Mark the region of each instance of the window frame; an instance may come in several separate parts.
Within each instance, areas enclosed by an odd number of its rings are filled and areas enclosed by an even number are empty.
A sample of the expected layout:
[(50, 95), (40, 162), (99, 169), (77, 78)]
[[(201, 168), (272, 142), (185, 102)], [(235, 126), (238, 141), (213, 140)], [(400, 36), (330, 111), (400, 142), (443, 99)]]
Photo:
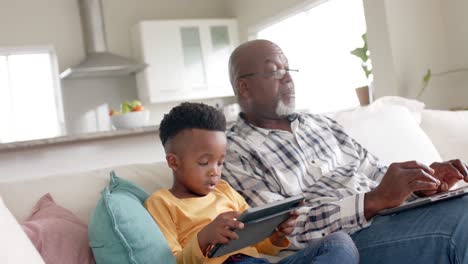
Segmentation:
[(61, 85), (57, 55), (54, 47), (46, 45), (44, 46), (24, 46), (4, 47), (0, 47), (0, 56), (22, 55), (27, 54), (42, 53), (46, 53), (49, 55), (51, 64), (51, 72), (54, 94), (54, 98), (55, 106), (57, 110), (57, 120), (59, 128), (59, 136), (65, 134), (65, 129), (64, 114), (62, 96)]

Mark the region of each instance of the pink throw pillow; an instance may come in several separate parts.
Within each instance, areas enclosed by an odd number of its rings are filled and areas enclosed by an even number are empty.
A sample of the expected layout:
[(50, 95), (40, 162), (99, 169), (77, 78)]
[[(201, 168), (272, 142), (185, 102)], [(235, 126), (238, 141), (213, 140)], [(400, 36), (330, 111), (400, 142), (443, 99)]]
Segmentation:
[(30, 239), (44, 260), (48, 264), (62, 263), (75, 264), (82, 264), (95, 263), (92, 253), (88, 243), (87, 226), (80, 221), (72, 212), (56, 204), (48, 192), (39, 200), (33, 209), (31, 214), (22, 225), (23, 229)]

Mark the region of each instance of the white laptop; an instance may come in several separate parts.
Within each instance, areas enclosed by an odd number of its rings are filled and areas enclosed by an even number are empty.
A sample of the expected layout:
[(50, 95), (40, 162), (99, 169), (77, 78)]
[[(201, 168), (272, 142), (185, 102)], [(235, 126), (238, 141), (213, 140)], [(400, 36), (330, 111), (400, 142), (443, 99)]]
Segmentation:
[(378, 215), (387, 215), (418, 207), (434, 203), (463, 196), (468, 194), (468, 185), (463, 187), (459, 188), (447, 191), (447, 192), (438, 193), (433, 195), (416, 199), (410, 202), (403, 203), (402, 205), (392, 208), (383, 210), (378, 213)]

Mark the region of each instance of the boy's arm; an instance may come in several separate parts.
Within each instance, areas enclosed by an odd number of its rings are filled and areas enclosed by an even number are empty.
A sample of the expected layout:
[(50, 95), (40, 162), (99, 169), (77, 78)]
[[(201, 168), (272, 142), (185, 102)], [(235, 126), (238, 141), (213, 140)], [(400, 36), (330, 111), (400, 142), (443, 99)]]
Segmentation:
[(191, 240), (183, 249), (178, 240), (178, 236), (177, 229), (174, 223), (171, 218), (171, 213), (168, 208), (163, 201), (159, 200), (154, 197), (150, 197), (145, 203), (145, 206), (156, 222), (164, 235), (176, 259), (178, 264), (185, 263), (190, 264), (203, 263), (205, 258), (202, 253), (198, 244), (198, 240), (196, 234)]
[[(274, 232), (271, 236), (253, 246), (261, 253), (271, 255), (277, 255), (281, 249), (286, 249), (290, 245), (289, 240), (283, 235), (279, 232)], [(232, 199), (235, 200), (239, 208), (239, 211), (243, 212), (249, 208), (249, 206), (246, 202), (244, 198), (231, 187), (229, 186), (230, 192), (231, 190)]]

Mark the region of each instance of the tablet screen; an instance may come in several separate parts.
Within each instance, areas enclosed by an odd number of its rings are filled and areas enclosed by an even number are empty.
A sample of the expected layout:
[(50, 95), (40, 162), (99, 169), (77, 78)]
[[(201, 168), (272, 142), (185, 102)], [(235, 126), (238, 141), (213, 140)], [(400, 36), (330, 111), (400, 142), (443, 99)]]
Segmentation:
[(302, 195), (292, 197), (257, 207), (248, 209), (240, 216), (238, 220), (244, 223), (244, 228), (241, 230), (235, 230), (240, 239), (231, 241), (227, 244), (218, 244), (208, 253), (208, 257), (218, 257), (235, 251), (257, 243), (265, 239), (270, 236), (278, 225), (290, 217), (290, 212), (298, 207), (304, 198)]

